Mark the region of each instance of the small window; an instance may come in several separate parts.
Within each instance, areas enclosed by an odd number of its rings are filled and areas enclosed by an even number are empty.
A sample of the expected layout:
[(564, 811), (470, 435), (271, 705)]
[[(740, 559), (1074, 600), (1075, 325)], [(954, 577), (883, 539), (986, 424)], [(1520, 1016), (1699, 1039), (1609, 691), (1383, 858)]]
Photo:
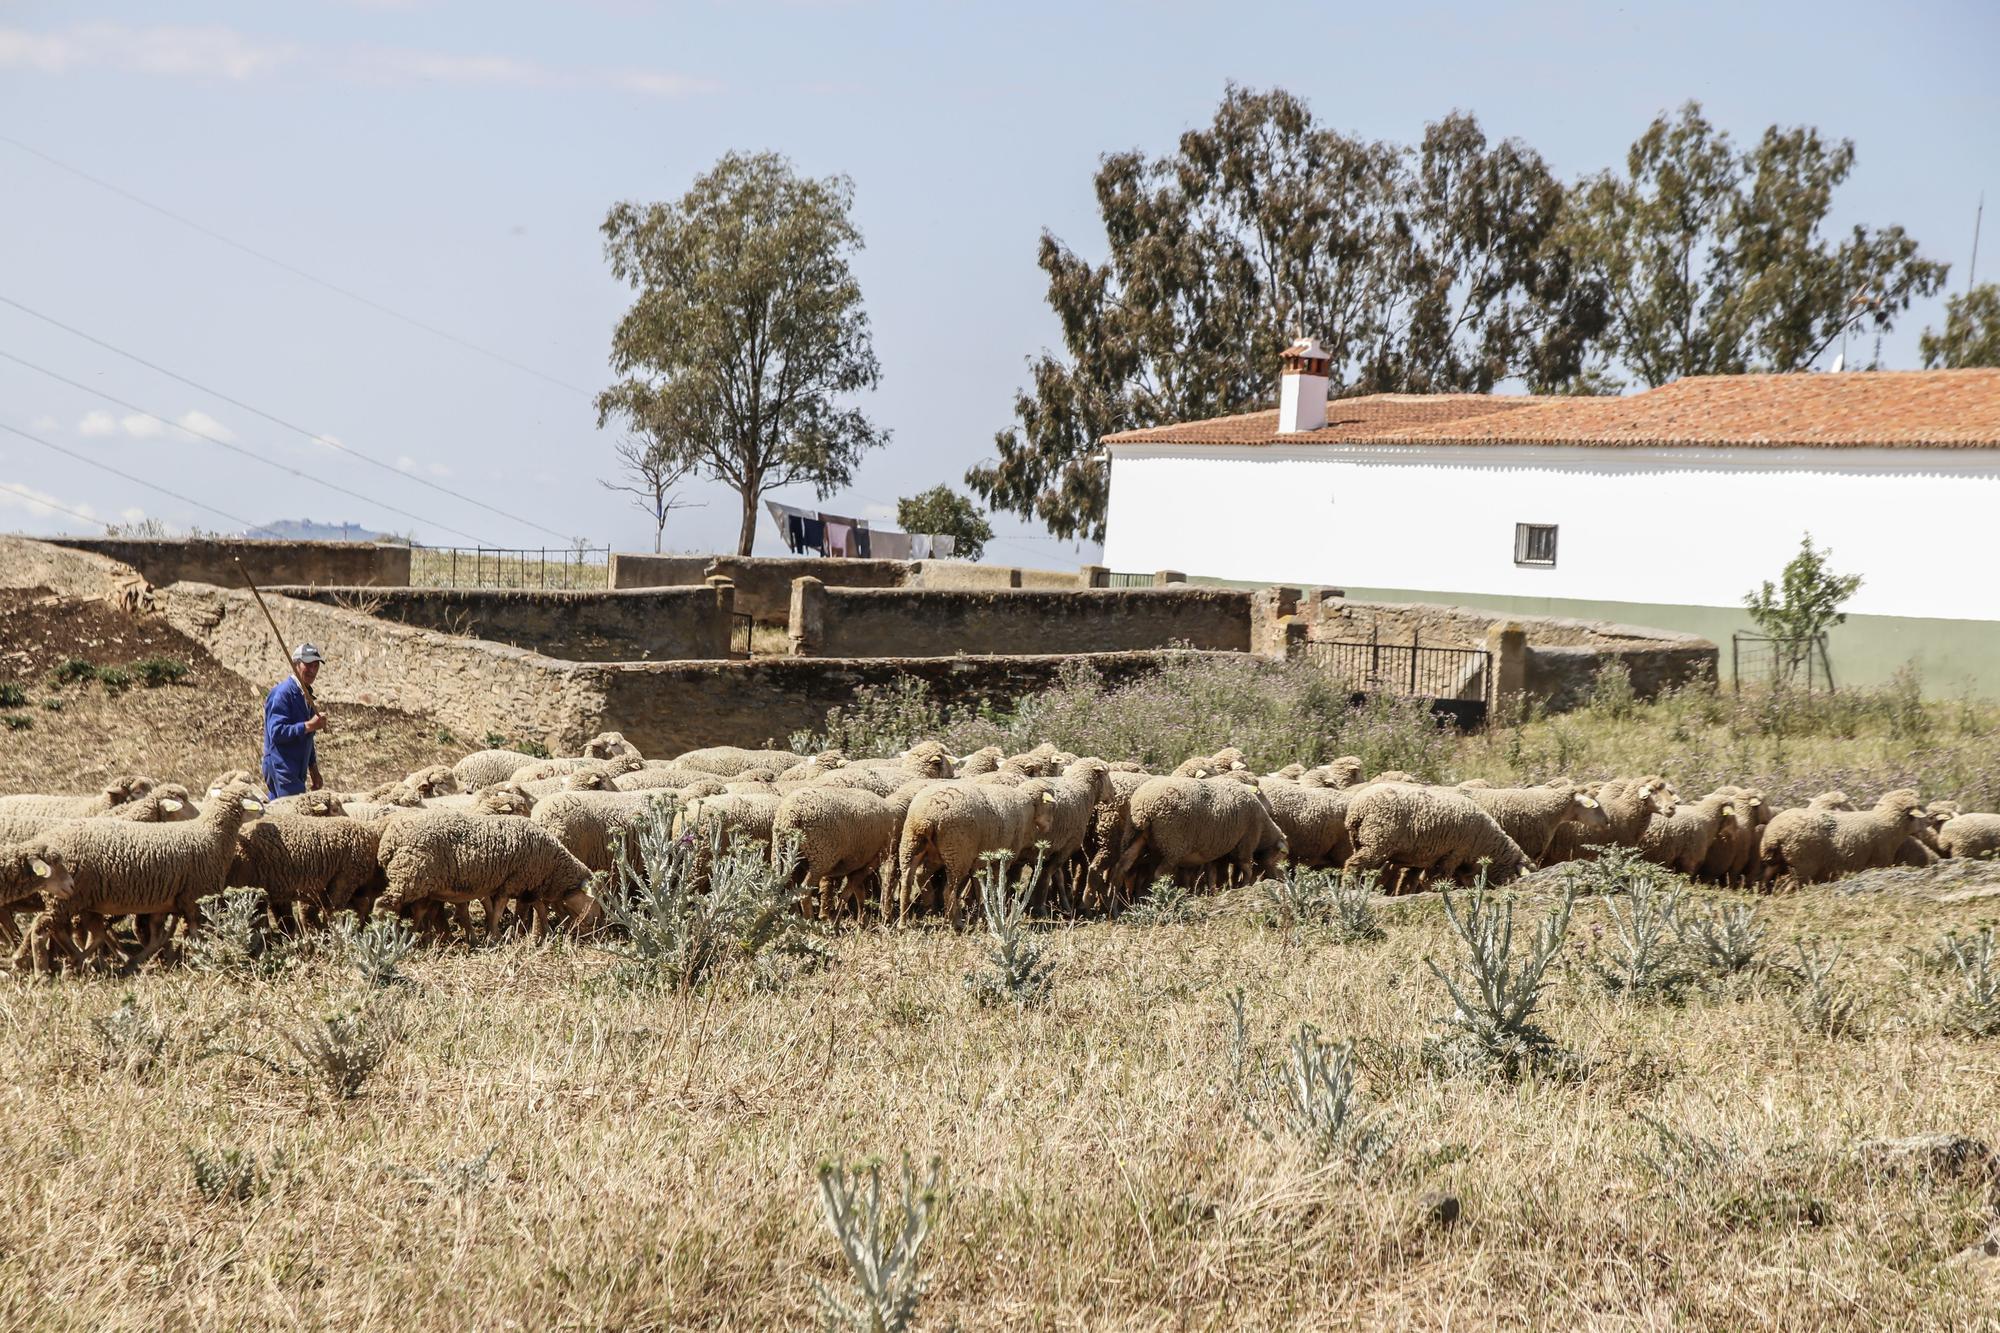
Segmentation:
[(1517, 565), (1536, 566), (1555, 566), (1557, 553), (1557, 526), (1517, 523), (1516, 530), (1514, 560)]

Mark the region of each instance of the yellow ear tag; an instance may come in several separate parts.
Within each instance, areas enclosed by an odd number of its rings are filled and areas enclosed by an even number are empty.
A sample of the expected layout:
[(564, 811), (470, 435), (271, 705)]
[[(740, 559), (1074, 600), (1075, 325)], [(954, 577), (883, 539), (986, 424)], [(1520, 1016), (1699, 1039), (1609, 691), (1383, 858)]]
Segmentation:
[(1725, 805), (1722, 810), (1722, 815), (1726, 818), (1734, 818), (1736, 811), (1734, 805)]
[(1579, 796), (1578, 799), (1584, 808), (1597, 808), (1598, 802), (1593, 798), (1586, 796)]
[(253, 798), (246, 798), (243, 803), (242, 807), (245, 812), (252, 813), (261, 813), (264, 808), (263, 803)]
[(161, 800), (161, 808), (168, 813), (178, 812), (183, 806), (183, 802), (176, 798), (168, 797)]
[(32, 858), (29, 863), (32, 873), (39, 878), (47, 878), (52, 874), (52, 870), (48, 863), (39, 858)]
[(1042, 795), (1042, 801), (1046, 803), (1054, 803), (1055, 799), (1052, 793), (1044, 792)]
[(1198, 779), (1202, 779), (1208, 776), (1207, 770), (1203, 769), (1199, 769), (1194, 772), (1194, 777)]

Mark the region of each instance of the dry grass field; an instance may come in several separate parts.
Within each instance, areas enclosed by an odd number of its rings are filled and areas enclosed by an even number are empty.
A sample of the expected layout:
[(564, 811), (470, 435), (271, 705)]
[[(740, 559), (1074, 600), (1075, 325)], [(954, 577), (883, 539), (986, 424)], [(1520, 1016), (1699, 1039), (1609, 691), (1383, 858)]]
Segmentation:
[[(1578, 900), (1535, 1016), (1558, 1056), (1517, 1079), (1430, 1058), (1452, 1000), (1429, 964), (1463, 977), (1468, 955), (1435, 894), (1376, 901), (1380, 938), (1357, 938), (1327, 918), (1277, 925), (1262, 886), (1111, 922), (1033, 927), (1054, 973), (1039, 1001), (982, 1005), (966, 977), (987, 968), (988, 939), (931, 925), (835, 932), (823, 967), (773, 977), (741, 963), (694, 989), (638, 984), (606, 946), (569, 940), (421, 949), (402, 962), (405, 983), (372, 986), (328, 936), (275, 964), (154, 968), (132, 977), (0, 978), (0, 1329), (761, 1329), (819, 1324), (818, 1283), (849, 1297), (856, 1288), (819, 1203), (820, 1163), (938, 1162), (940, 1194), (916, 1267), (927, 1286), (913, 1327), (928, 1329), (2000, 1329), (2000, 1258), (1975, 1248), (2000, 1225), (2000, 1183), (1988, 1165), (1929, 1170), (1875, 1157), (1866, 1142), (1938, 1132), (2000, 1145), (2000, 1037), (1967, 1032), (1939, 941), (2000, 923), (2000, 866), (1948, 862), (1768, 898), (1690, 889), (1685, 917), (1753, 905), (1763, 933), (1754, 964), (1643, 998), (1607, 985), (1632, 900)], [(856, 752), (897, 744), (900, 727), (947, 728), (959, 748), (1015, 732), (1120, 754), (1241, 742), (1261, 765), (1301, 738), (1445, 777), (1531, 778), (1661, 767), (1689, 794), (1725, 771), (1792, 793), (1842, 781), (1860, 801), (1903, 781), (1993, 807), (1994, 716), (1983, 707), (1870, 697), (1787, 712), (1711, 694), (1521, 720), (1457, 740), (1391, 715), (1318, 722), (1279, 694), (1245, 701), (1218, 675), (1113, 700), (1079, 682), (1011, 716), (938, 717), (903, 699), (836, 721)], [(24, 685), (28, 728), (0, 730), (0, 790), (79, 789), (127, 768), (198, 782), (253, 755), (257, 693), (166, 631), (10, 593), (0, 603), (0, 678)], [(343, 707), (324, 750), (331, 783), (362, 786), (478, 745), (399, 714)], [(1336, 1148), (1324, 1156), (1284, 1118), (1281, 1074), (1303, 1023), (1353, 1049), (1354, 1101)], [(46, 681), (71, 656), (107, 666), (159, 656), (186, 663), (187, 676), (158, 686)], [(1516, 891), (1518, 949), (1559, 899), (1553, 871)], [(336, 1088), (327, 1036), (380, 1062)], [(1800, 944), (1833, 970), (1822, 990), (1800, 980)]]

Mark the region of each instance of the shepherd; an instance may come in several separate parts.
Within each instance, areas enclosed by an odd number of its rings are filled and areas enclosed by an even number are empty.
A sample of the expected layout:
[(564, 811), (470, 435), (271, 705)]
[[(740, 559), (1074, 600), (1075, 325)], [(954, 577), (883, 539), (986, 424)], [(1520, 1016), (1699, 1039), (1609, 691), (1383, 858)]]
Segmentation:
[(317, 761), (314, 734), (325, 728), (326, 718), (313, 704), (309, 692), (323, 660), (319, 649), (311, 642), (300, 643), (291, 653), (291, 673), (271, 689), (265, 703), (262, 777), (268, 796), (275, 798), (320, 789), (323, 784)]

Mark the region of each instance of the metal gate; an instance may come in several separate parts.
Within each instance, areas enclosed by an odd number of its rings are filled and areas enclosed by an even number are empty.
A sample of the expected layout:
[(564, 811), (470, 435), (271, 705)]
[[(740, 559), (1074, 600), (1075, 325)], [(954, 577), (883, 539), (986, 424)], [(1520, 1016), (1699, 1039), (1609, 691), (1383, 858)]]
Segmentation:
[(1352, 691), (1358, 702), (1374, 694), (1426, 700), (1435, 714), (1448, 718), (1465, 730), (1484, 725), (1493, 695), (1492, 656), (1489, 650), (1454, 646), (1425, 646), (1414, 630), (1408, 643), (1384, 642), (1376, 630), (1368, 640), (1309, 641), (1303, 645), (1303, 656), (1324, 668)]

